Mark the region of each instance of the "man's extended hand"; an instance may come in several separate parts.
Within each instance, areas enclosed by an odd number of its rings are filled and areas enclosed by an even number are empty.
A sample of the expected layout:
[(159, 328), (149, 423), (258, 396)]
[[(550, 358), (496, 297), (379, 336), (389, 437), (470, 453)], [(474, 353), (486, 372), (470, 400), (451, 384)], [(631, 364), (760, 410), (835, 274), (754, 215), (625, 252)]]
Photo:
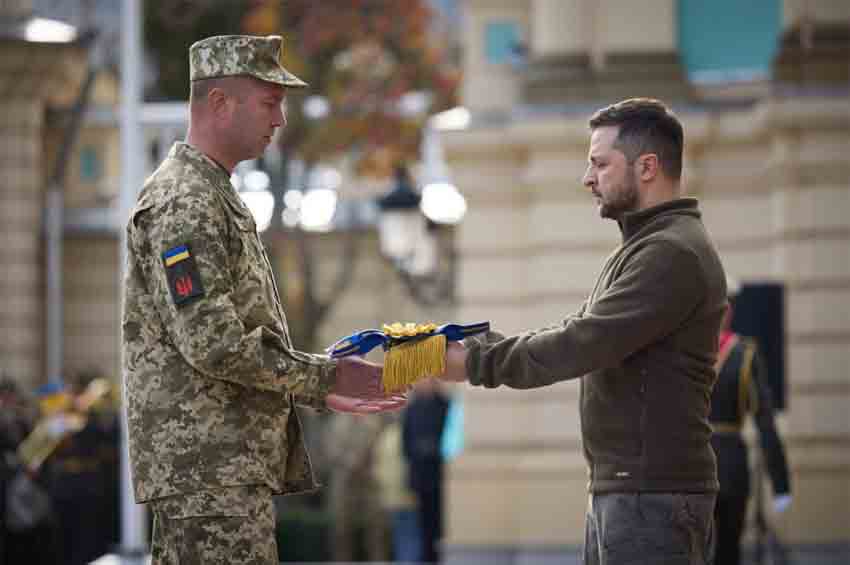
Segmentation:
[(369, 362), (357, 356), (341, 357), (337, 363), (336, 378), (335, 385), (331, 388), (330, 393), (341, 396), (362, 399), (386, 399), (387, 395), (384, 391), (382, 381), (383, 366)]
[(405, 395), (392, 395), (386, 398), (373, 400), (366, 400), (332, 393), (327, 396), (325, 402), (328, 409), (334, 412), (356, 414), (371, 414), (397, 410), (405, 406), (407, 399)]
[(446, 357), (446, 371), (440, 378), (447, 381), (458, 382), (462, 382), (466, 381), (468, 377), (466, 371), (466, 362), (467, 354), (466, 349), (461, 342), (450, 342), (447, 344)]

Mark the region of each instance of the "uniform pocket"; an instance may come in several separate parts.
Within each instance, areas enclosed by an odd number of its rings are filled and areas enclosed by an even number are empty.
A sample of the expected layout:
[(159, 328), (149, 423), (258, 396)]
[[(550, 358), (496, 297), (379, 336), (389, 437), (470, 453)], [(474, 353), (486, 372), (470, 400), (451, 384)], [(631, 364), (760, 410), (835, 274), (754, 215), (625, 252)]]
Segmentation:
[(155, 516), (152, 549), (154, 562), (185, 563), (225, 563), (232, 564), (277, 563), (277, 554), (274, 536), (275, 529), (274, 510), (270, 488), (258, 485), (225, 488), (172, 497), (156, 501), (154, 507)]

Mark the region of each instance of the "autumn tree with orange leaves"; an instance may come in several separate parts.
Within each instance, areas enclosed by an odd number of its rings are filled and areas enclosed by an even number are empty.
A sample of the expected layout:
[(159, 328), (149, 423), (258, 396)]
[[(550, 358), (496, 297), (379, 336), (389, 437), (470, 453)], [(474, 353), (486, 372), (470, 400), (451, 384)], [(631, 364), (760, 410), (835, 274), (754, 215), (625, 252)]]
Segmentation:
[[(417, 159), (421, 129), (427, 115), (452, 107), (456, 102), (459, 74), (457, 67), (450, 59), (448, 48), (433, 31), (434, 12), (426, 0), (288, 0), (271, 4), (280, 4), (280, 17), (284, 38), (284, 64), (311, 84), (303, 96), (323, 96), (329, 103), (329, 114), (322, 120), (311, 121), (305, 117), (298, 99), (289, 108), (289, 124), (283, 134), (282, 149), (286, 152), (296, 154), (309, 163), (330, 155), (346, 152), (353, 157), (359, 174), (388, 178), (395, 162)], [(410, 92), (427, 93), (430, 102), (420, 115), (404, 115), (400, 110), (401, 97)], [(260, 10), (271, 2), (257, 2)]]

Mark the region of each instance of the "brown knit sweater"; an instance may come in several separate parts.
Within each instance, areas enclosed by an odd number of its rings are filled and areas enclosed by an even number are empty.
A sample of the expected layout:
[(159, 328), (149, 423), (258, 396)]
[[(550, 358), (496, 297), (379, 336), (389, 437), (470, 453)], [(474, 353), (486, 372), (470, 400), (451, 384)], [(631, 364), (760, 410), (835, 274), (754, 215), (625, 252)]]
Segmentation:
[(490, 387), (532, 388), (581, 377), (580, 409), (584, 452), (589, 465), (591, 492), (712, 492), (718, 489), (715, 457), (710, 445), (711, 428), (708, 423), (711, 390), (716, 378), (714, 367), (719, 327), (726, 304), (725, 276), (720, 260), (704, 228), (696, 199), (682, 198), (625, 216), (619, 223), (624, 241), (607, 260), (594, 288), (583, 307), (556, 326), (506, 338), (494, 332), (482, 338), (465, 340), (468, 348), (467, 370), (471, 384)]

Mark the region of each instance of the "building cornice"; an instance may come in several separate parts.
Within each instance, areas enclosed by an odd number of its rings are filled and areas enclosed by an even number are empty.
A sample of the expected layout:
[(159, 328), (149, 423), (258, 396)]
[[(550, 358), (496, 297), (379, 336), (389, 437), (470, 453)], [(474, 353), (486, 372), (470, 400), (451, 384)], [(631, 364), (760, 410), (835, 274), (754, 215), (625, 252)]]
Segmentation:
[[(684, 123), (687, 134), (688, 149), (692, 150), (716, 143), (731, 144), (764, 141), (771, 132), (819, 129), (823, 131), (846, 131), (850, 125), (850, 99), (839, 94), (822, 96), (814, 95), (799, 97), (773, 97), (754, 104), (726, 104), (692, 103), (672, 106), (674, 110)], [(585, 104), (542, 107), (520, 107), (510, 112), (502, 112), (497, 116), (492, 112), (479, 116), (473, 115), (471, 127), (467, 130), (443, 134), (444, 148), (450, 161), (483, 157), (487, 159), (522, 156), (549, 147), (585, 147), (588, 139), (587, 120), (594, 110)]]
[(65, 44), (35, 43), (13, 38), (0, 38), (0, 96), (3, 100), (10, 98), (44, 98), (46, 94), (62, 77), (67, 56), (84, 48), (77, 44)]

